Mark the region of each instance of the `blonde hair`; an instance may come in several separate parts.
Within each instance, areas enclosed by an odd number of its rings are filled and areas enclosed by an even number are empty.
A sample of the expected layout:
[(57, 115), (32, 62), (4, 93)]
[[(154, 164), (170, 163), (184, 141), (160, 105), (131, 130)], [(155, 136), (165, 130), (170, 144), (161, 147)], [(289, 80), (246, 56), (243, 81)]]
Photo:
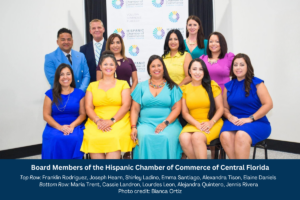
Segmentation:
[(93, 19), (91, 22), (90, 20), (89, 27), (91, 30), (91, 23), (96, 22), (100, 22), (102, 26), (103, 27), (104, 27), (103, 22), (101, 20), (97, 19)]

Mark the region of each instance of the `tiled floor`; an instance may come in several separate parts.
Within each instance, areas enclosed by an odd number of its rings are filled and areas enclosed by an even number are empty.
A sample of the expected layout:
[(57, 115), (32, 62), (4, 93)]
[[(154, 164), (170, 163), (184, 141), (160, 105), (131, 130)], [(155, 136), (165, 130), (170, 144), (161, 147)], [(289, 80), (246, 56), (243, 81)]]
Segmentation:
[[(296, 154), (283, 152), (278, 151), (268, 150), (268, 158), (271, 159), (300, 159), (300, 154)], [(265, 158), (264, 151), (263, 149), (257, 149), (256, 154), (256, 159), (263, 159)], [(41, 159), (41, 155), (35, 155), (37, 156), (26, 157), (21, 159)], [(253, 153), (253, 148), (251, 148), (250, 157), (250, 159), (252, 159)], [(208, 151), (208, 158), (210, 158), (210, 151)]]

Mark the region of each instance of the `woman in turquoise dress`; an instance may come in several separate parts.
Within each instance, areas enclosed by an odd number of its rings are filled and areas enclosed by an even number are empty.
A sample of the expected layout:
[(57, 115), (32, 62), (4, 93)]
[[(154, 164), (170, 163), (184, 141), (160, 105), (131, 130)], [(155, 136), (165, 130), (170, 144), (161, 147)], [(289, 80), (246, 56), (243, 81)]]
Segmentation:
[(205, 39), (204, 33), (201, 21), (197, 16), (192, 15), (187, 19), (186, 30), (186, 36), (187, 38), (184, 42), (186, 49), (187, 52), (191, 54), (192, 58), (193, 59), (198, 58), (203, 55), (207, 55), (206, 51), (208, 42), (209, 41)]
[(133, 152), (133, 159), (180, 159), (182, 151), (179, 141), (179, 135), (182, 129), (182, 127), (177, 118), (181, 111), (181, 104), (182, 90), (171, 79), (168, 74), (166, 67), (161, 57), (154, 55), (149, 58), (147, 66), (147, 71), (151, 78), (149, 80), (139, 83), (131, 95), (133, 100), (131, 111), (131, 125), (132, 127), (131, 138), (138, 143)]

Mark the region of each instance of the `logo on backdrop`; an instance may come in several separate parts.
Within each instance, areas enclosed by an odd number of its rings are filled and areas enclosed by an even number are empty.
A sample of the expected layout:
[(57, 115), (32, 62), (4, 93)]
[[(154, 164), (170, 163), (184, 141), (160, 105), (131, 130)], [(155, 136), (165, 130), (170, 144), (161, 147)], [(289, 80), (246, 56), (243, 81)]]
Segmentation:
[(131, 47), (130, 45), (129, 52), (132, 56), (137, 56), (139, 52), (139, 47), (136, 45), (132, 45)]
[(180, 16), (179, 15), (177, 11), (174, 11), (169, 14), (169, 19), (170, 21), (176, 23), (174, 22), (178, 22)]
[(122, 38), (122, 40), (125, 36), (125, 33), (122, 28), (120, 28), (116, 29), (113, 33), (115, 33), (119, 34)]
[(152, 0), (153, 7), (154, 6), (158, 8), (162, 7), (162, 6), (164, 2), (164, 0)]
[(163, 27), (158, 27), (154, 29), (153, 32), (153, 36), (157, 39), (162, 39), (164, 37), (165, 33), (164, 29), (161, 28)]
[(117, 9), (121, 9), (124, 4), (124, 0), (113, 0), (112, 2), (112, 6)]

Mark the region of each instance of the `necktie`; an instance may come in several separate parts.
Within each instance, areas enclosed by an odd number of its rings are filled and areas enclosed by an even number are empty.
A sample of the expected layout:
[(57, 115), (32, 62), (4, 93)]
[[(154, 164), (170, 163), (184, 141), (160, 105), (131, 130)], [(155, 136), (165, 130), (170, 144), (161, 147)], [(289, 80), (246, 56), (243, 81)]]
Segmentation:
[(71, 56), (72, 55), (68, 54), (66, 56), (71, 64), (72, 66)]
[(96, 66), (98, 66), (99, 58), (100, 58), (100, 54), (102, 47), (102, 45), (99, 41), (98, 43), (95, 43), (96, 48), (95, 49), (95, 56)]

